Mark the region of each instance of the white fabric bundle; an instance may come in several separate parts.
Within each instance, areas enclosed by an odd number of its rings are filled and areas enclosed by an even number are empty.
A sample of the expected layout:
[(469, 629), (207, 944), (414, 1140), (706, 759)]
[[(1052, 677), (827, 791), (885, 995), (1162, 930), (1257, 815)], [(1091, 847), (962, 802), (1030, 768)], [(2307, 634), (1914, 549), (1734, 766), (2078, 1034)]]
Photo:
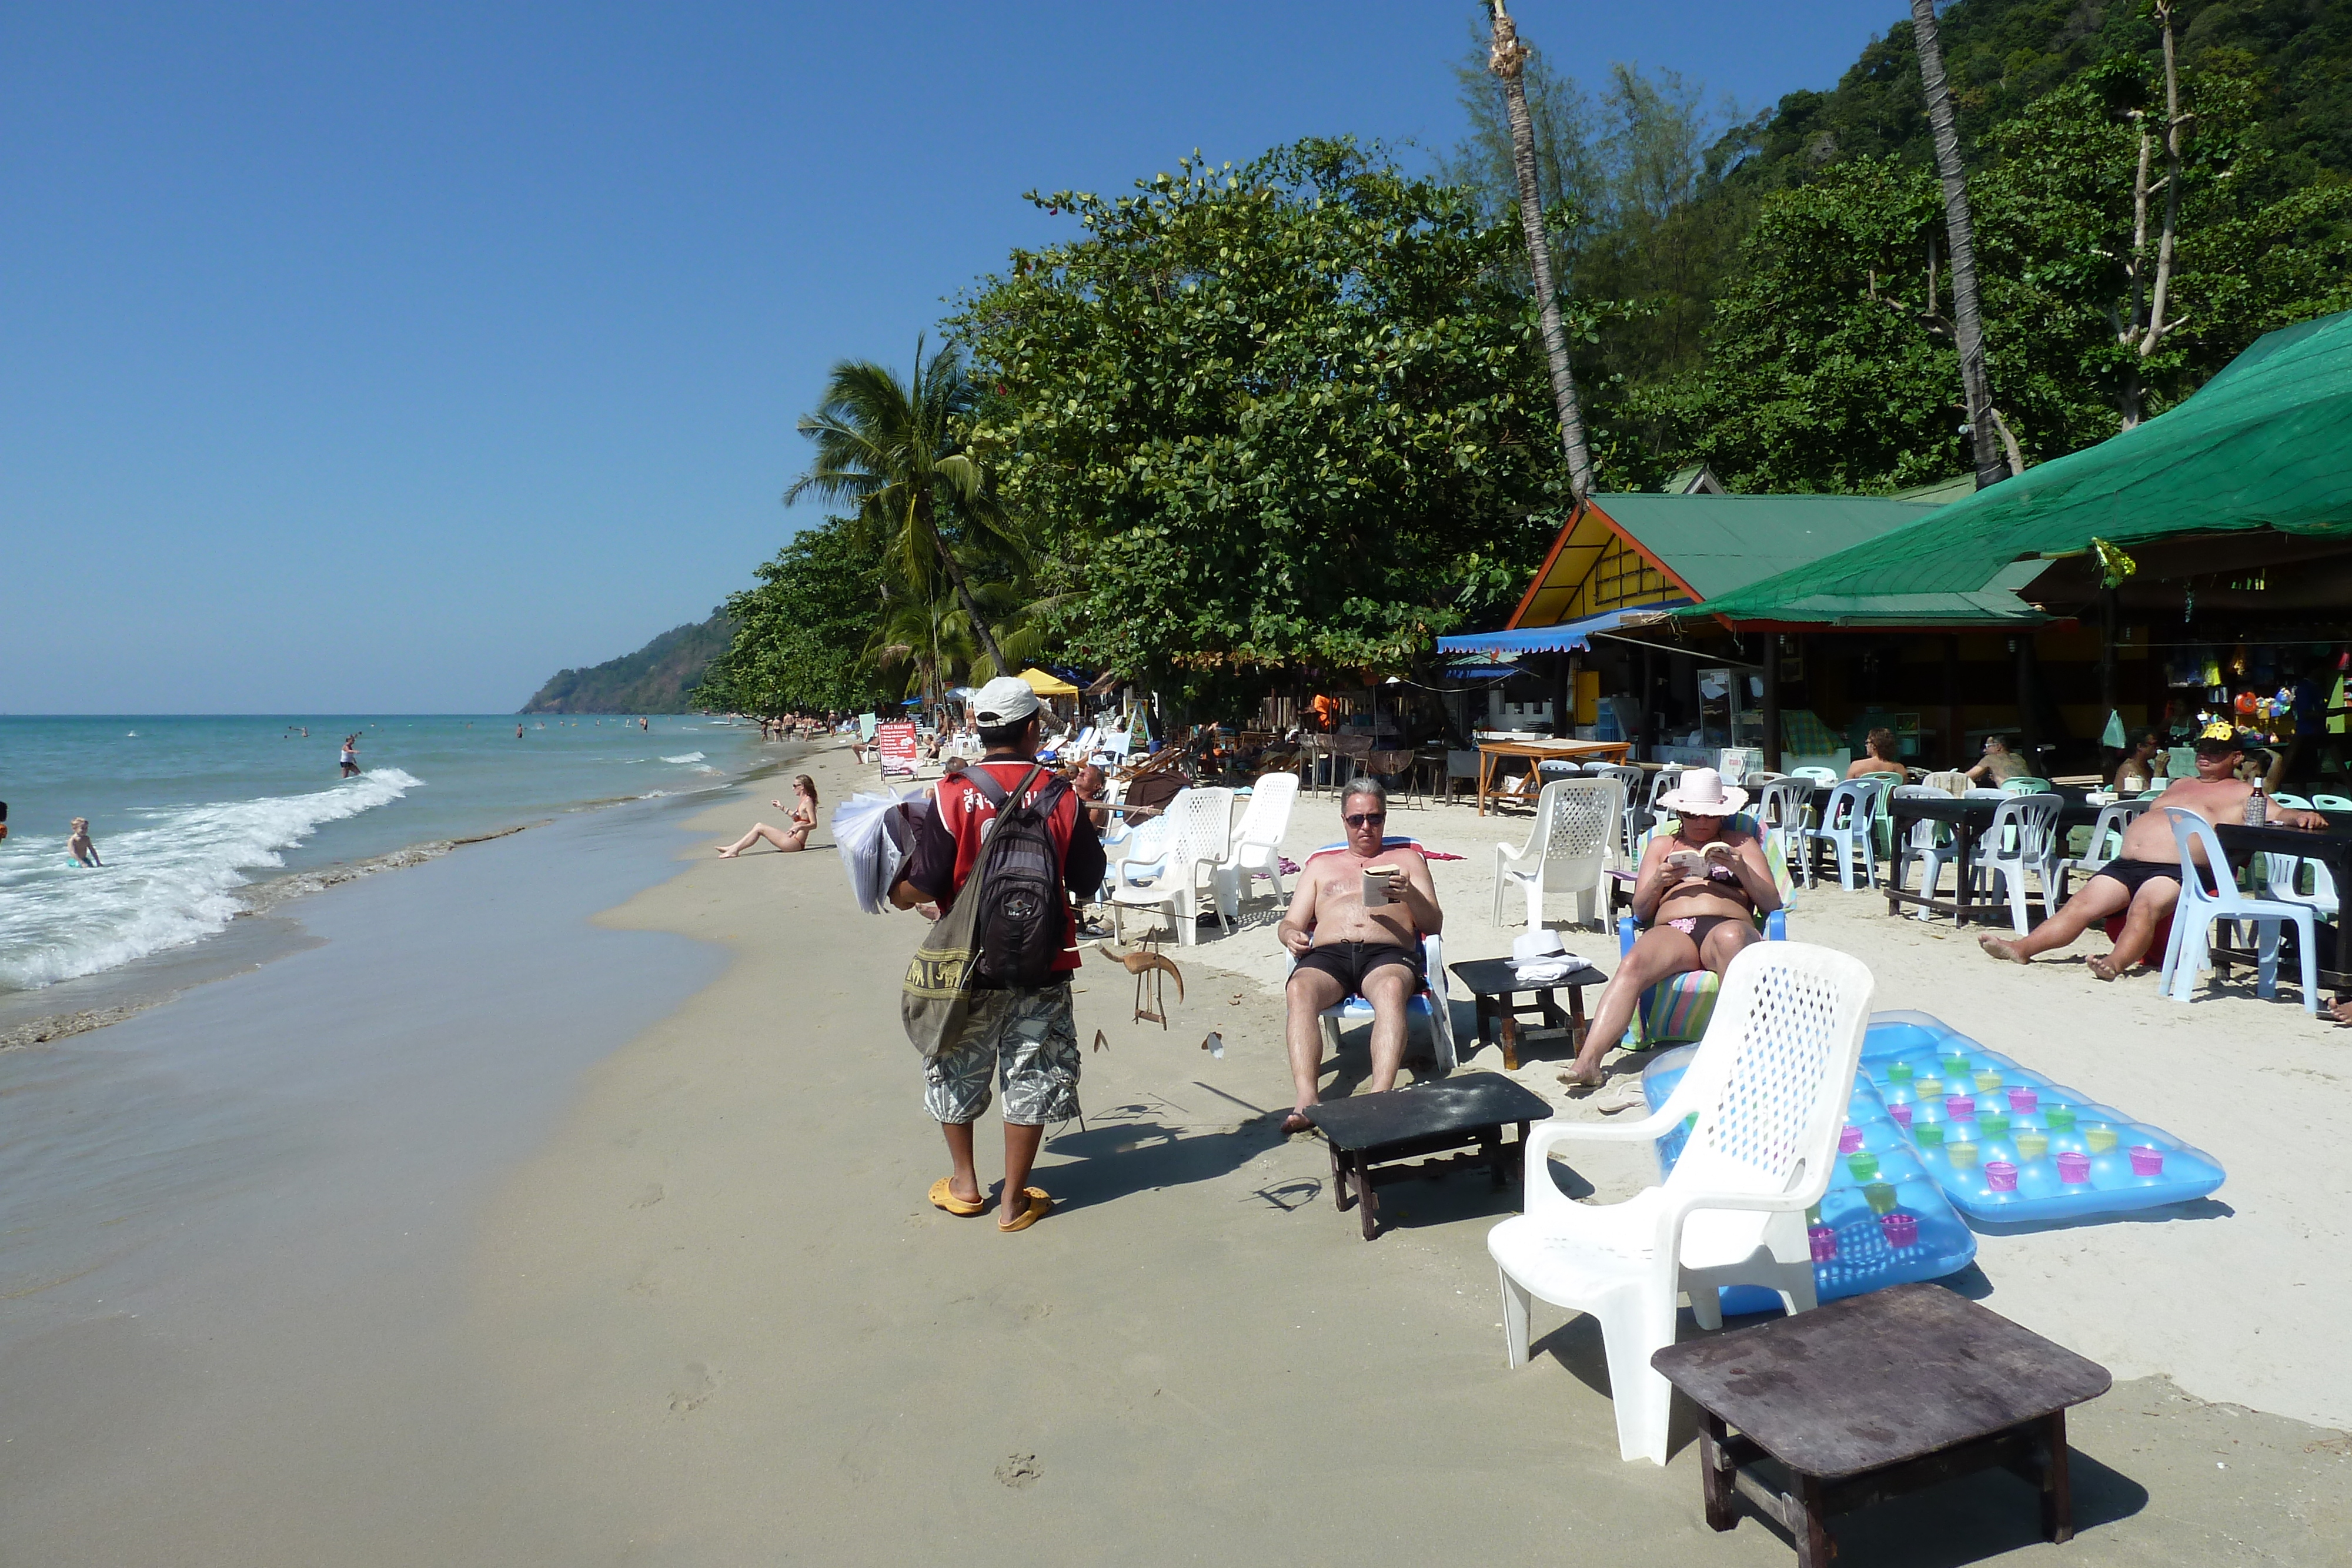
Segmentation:
[(929, 814), (933, 801), (927, 789), (918, 787), (902, 797), (889, 793), (861, 792), (835, 808), (831, 825), (855, 898), (864, 913), (881, 914), (887, 908), (887, 896), (912, 848), (914, 830)]
[(1558, 933), (1546, 929), (1528, 932), (1514, 939), (1512, 957), (1516, 982), (1522, 988), (1538, 988), (1557, 983), (1582, 967), (1582, 959), (1565, 950)]

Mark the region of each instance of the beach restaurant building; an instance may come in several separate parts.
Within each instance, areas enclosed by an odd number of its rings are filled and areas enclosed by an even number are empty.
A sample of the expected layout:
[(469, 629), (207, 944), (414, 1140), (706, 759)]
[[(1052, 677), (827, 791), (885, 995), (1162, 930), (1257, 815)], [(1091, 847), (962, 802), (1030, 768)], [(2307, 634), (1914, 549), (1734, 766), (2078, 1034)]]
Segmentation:
[(2341, 772), (2345, 669), (2352, 651), (2352, 312), (2266, 335), (2180, 406), (2105, 442), (1979, 492), (1891, 497), (1596, 495), (1571, 517), (1504, 630), (1441, 639), (1442, 653), (1507, 663), (1523, 673), (1493, 687), (1472, 722), (1494, 729), (1549, 728), (1563, 708), (1579, 735), (1638, 740), (1647, 760), (1696, 760), (1724, 746), (1759, 746), (1782, 768), (1857, 756), (1869, 728), (1889, 727), (1908, 761), (1933, 767), (1973, 759), (1991, 732), (2039, 749), (2045, 772), (2096, 769), (2118, 731), (2147, 727), (2183, 737), (2207, 715), (2229, 713), (2246, 728), (2307, 740), (2297, 774)]

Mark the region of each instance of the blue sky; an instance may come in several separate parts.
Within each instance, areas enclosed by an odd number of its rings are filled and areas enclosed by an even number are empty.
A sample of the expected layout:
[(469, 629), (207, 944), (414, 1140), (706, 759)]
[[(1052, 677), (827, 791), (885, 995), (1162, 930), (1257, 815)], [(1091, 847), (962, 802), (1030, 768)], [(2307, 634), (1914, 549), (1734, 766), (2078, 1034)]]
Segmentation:
[[(1235, 162), (1303, 134), (1348, 132), (1445, 148), (1462, 132), (1454, 74), (1473, 6), (1452, 0), (677, 5), (378, 5), (12, 6), (0, 22), (0, 712), (506, 711), (559, 666), (600, 662), (709, 610), (803, 521), (777, 502), (806, 455), (793, 425), (841, 356), (905, 363), (950, 297), (1015, 246), (1051, 240), (1061, 227), (1018, 199), (1027, 188), (1121, 190), (1193, 149)], [(1614, 59), (1670, 68), (1754, 108), (1798, 87), (1829, 87), (1869, 37), (1908, 14), (1903, 0), (1822, 0), (1795, 11), (1716, 0), (1614, 5), (1520, 0), (1521, 28), (1567, 71), (1592, 82)]]

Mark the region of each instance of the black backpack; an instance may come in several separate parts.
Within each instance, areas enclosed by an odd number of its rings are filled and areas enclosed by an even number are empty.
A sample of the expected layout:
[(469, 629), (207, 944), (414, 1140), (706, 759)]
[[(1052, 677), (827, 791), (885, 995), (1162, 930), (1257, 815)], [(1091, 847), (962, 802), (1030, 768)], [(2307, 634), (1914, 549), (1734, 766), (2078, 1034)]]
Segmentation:
[(976, 947), (978, 977), (993, 988), (1034, 989), (1050, 982), (1065, 946), (1067, 908), (1061, 854), (1050, 831), (1050, 821), (1067, 785), (1057, 779), (1024, 805), (1022, 799), (1044, 768), (1034, 767), (1009, 793), (984, 767), (972, 767), (962, 777), (996, 808), (993, 818), (982, 826), (982, 862), (971, 879), (982, 901), (977, 912)]

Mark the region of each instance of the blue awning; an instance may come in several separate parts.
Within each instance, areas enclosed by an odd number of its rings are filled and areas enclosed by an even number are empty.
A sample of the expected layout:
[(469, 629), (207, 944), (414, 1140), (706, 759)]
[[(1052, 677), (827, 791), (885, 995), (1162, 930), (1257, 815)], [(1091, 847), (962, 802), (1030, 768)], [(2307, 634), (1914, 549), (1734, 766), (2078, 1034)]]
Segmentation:
[(1444, 667), (1444, 674), (1451, 678), (1465, 679), (1500, 679), (1529, 673), (1516, 664), (1484, 663), (1452, 664)]
[(1476, 654), (1505, 657), (1519, 653), (1580, 652), (1589, 648), (1591, 634), (1612, 631), (1631, 619), (1654, 617), (1658, 613), (1688, 604), (1690, 601), (1682, 598), (1618, 610), (1558, 625), (1439, 637), (1436, 648), (1441, 654)]

